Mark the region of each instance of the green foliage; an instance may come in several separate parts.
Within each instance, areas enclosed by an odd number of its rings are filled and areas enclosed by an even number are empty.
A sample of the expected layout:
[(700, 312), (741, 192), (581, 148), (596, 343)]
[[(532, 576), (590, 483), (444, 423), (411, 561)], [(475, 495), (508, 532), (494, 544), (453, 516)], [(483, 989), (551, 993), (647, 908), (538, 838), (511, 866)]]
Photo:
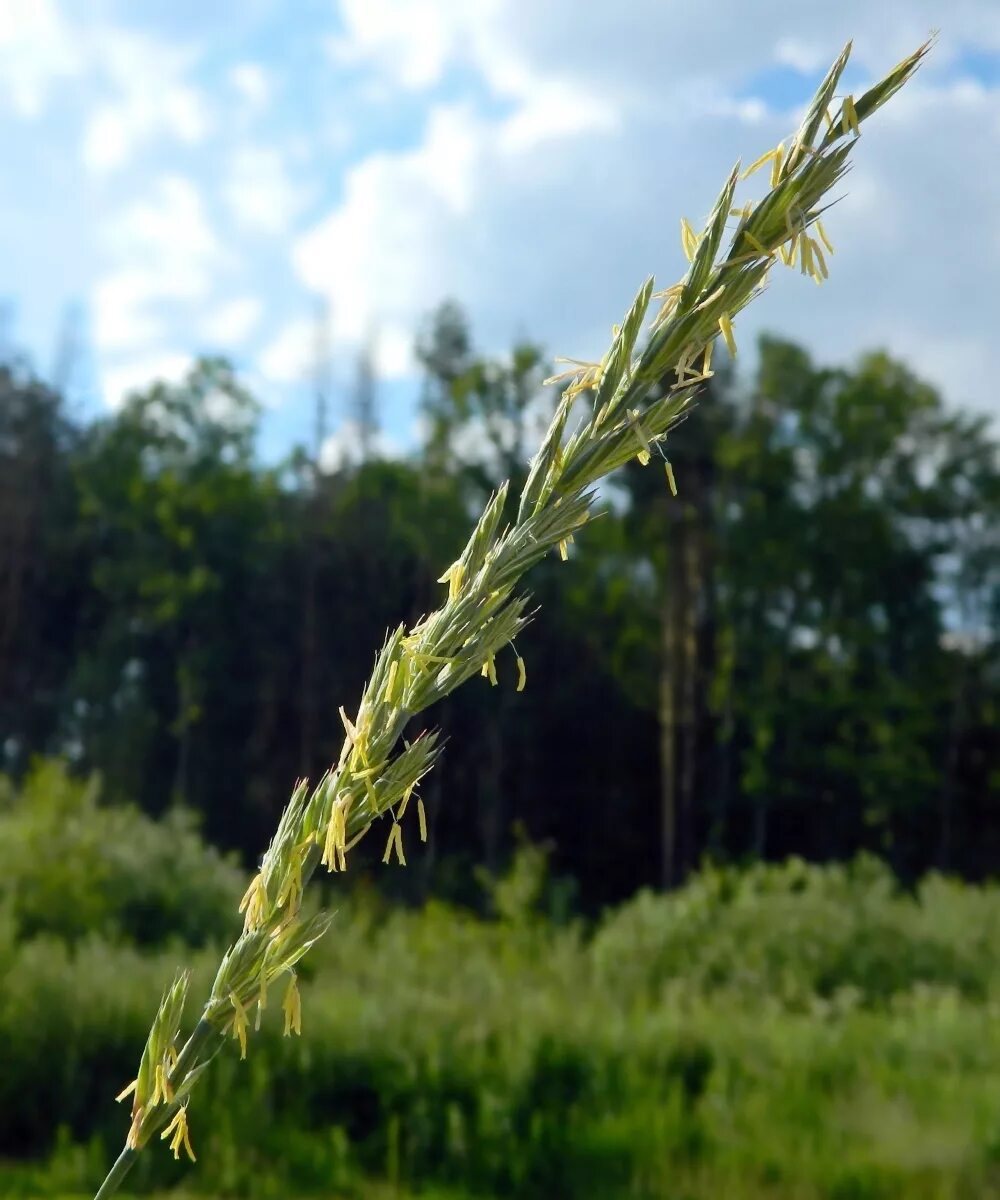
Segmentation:
[[(499, 660), (500, 688), (474, 682), (436, 711), (448, 748), (426, 791), (432, 849), (417, 870), (385, 881), (398, 894), (476, 899), (475, 865), (498, 871), (511, 853), (514, 821), (553, 845), (554, 869), (577, 880), (580, 903), (591, 912), (665, 876), (662, 832), (672, 787), (677, 810), (676, 879), (707, 852), (725, 861), (793, 854), (819, 860), (877, 851), (907, 880), (934, 865), (982, 878), (1000, 854), (993, 812), (999, 769), (1000, 480), (996, 439), (984, 421), (953, 413), (902, 365), (875, 353), (851, 367), (819, 367), (800, 349), (772, 337), (762, 342), (756, 376), (739, 381), (722, 369), (667, 445), (681, 492), (674, 500), (657, 465), (628, 467), (608, 486), (606, 511), (574, 546), (570, 565), (549, 557), (531, 575), (535, 619), (517, 646), (528, 666), (527, 690), (511, 696), (512, 663)], [(518, 442), (556, 397), (538, 393), (539, 353), (527, 347), (501, 360), (479, 356), (454, 309), (426, 337), (428, 440), (414, 461), (376, 461), (328, 474), (263, 468), (251, 456), (256, 406), (223, 363), (203, 363), (180, 385), (150, 387), (105, 420), (74, 429), (51, 392), (19, 371), (0, 375), (0, 745), (10, 771), (21, 776), (34, 754), (58, 753), (101, 775), (105, 793), (161, 815), (176, 798), (202, 815), (210, 839), (256, 860), (295, 777), (317, 777), (339, 753), (337, 708), (361, 688), (386, 629), (413, 622), (440, 602), (440, 569), (460, 552), (471, 508), (507, 469), (524, 479)]]
[(867, 856), (844, 865), (815, 868), (793, 859), (780, 866), (757, 866), (744, 870), (706, 868), (677, 894), (641, 893), (604, 920), (593, 942), (594, 963), (606, 984), (650, 996), (670, 998), (678, 989), (705, 992), (719, 989), (751, 999), (763, 995), (794, 1011), (823, 1011), (828, 1004), (879, 1010), (916, 988), (949, 988), (971, 1001), (981, 1001), (999, 989), (998, 962), (989, 933), (1000, 909), (1000, 891), (994, 888), (966, 889), (940, 876), (928, 876), (915, 894), (903, 893), (885, 864)]
[(174, 808), (158, 823), (131, 807), (103, 807), (99, 802), (97, 782), (76, 782), (56, 763), (39, 764), (18, 788), (0, 778), (0, 909), (23, 939), (45, 934), (72, 942), (92, 937), (152, 946), (176, 939), (193, 946), (226, 935), (243, 883), (241, 870), (201, 840), (193, 813)]
[[(234, 1042), (223, 1051), (190, 1107), (197, 1168), (186, 1171), (158, 1148), (142, 1157), (132, 1184), (138, 1192), (181, 1183), (212, 1196), (377, 1195), (377, 1187), (470, 1196), (802, 1198), (914, 1196), (945, 1200), (993, 1195), (1000, 1158), (1000, 1044), (994, 1015), (1000, 999), (1000, 960), (990, 934), (1000, 923), (1000, 892), (931, 876), (917, 894), (902, 892), (882, 866), (865, 858), (845, 867), (816, 868), (795, 861), (746, 871), (707, 869), (674, 895), (641, 895), (588, 930), (578, 924), (553, 924), (537, 915), (546, 888), (543, 853), (526, 846), (508, 877), (492, 884), (503, 919), (491, 922), (435, 902), (418, 911), (392, 910), (372, 896), (341, 909), (330, 933), (306, 963), (302, 1039), (282, 1039), (280, 1012), (267, 1011), (251, 1057), (241, 1062)], [(0, 936), (1, 1154), (21, 1156), (0, 1171), (0, 1194), (47, 1195), (86, 1189), (110, 1162), (128, 1115), (110, 1099), (128, 1079), (152, 1009), (180, 956), (87, 939), (69, 946), (50, 935), (17, 941), (9, 922)], [(217, 950), (195, 952), (193, 990), (208, 988)]]

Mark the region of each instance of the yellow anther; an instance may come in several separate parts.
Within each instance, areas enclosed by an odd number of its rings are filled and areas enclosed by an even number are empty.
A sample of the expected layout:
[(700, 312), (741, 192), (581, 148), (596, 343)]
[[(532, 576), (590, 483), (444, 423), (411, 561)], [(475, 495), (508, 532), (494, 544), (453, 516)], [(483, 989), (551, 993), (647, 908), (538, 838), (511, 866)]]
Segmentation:
[(775, 188), (780, 183), (783, 162), (784, 150), (783, 142), (776, 148), (771, 170), (770, 183), (771, 188)]
[(824, 246), (829, 254), (834, 254), (834, 249), (826, 233), (821, 220), (817, 219), (814, 224), (817, 232)]
[(745, 169), (740, 177), (743, 180), (747, 179), (768, 162), (772, 162), (781, 150), (780, 146), (769, 151), (762, 155)]
[(449, 601), (453, 600), (459, 596), (464, 576), (464, 568), (461, 562), (457, 561), (436, 581), (440, 583), (448, 583), (449, 587)]
[(243, 896), (239, 906), (239, 912), (245, 912), (245, 930), (249, 932), (261, 927), (265, 922), (267, 910), (267, 895), (262, 876), (259, 871), (254, 877)]
[(403, 850), (402, 842), (401, 827), (396, 821), (393, 821), (382, 860), (383, 864), (388, 864), (393, 851), (395, 851), (399, 865), (406, 866), (406, 862)]
[(241, 1051), (240, 1056), (241, 1060), (245, 1059), (247, 1042), (248, 1020), (245, 1008), (235, 993), (231, 991), (230, 1000), (234, 1009), (234, 1015), (232, 1019), (233, 1033), (233, 1038), (239, 1041)]
[(160, 1134), (161, 1140), (171, 1137), (169, 1147), (172, 1151), (175, 1159), (179, 1159), (179, 1152), (182, 1147), (192, 1162), (197, 1160), (193, 1151), (190, 1140), (186, 1114), (187, 1106), (185, 1105), (178, 1109), (173, 1119)]
[(860, 128), (856, 110), (852, 95), (847, 95), (844, 100), (842, 106), (842, 131), (845, 136), (849, 130), (853, 131), (856, 136), (860, 136)]
[(345, 708), (340, 705), (339, 713), (347, 735), (352, 745), (357, 742), (358, 734), (357, 728), (347, 715)]
[(296, 976), (293, 972), (282, 1003), (282, 1008), (284, 1015), (284, 1025), (283, 1036), (289, 1036), (292, 1032), (301, 1036), (301, 1000)]

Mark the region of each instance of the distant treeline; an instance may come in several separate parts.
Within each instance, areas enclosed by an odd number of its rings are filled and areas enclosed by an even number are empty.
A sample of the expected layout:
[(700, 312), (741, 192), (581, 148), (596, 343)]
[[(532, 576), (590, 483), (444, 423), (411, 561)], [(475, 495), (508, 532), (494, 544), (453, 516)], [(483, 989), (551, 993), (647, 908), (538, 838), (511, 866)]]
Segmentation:
[[(946, 410), (936, 393), (891, 359), (874, 353), (850, 369), (820, 369), (796, 346), (764, 338), (752, 381), (719, 374), (666, 445), (680, 494), (672, 498), (661, 462), (626, 467), (607, 490), (604, 515), (591, 523), (563, 561), (546, 562), (528, 581), (540, 610), (518, 647), (528, 666), (527, 689), (517, 694), (515, 656), (498, 662), (499, 686), (475, 680), (431, 715), (449, 740), (442, 764), (425, 783), (430, 843), (405, 872), (385, 873), (387, 885), (415, 895), (477, 896), (476, 868), (498, 869), (510, 856), (518, 823), (551, 850), (567, 904), (592, 909), (650, 883), (677, 883), (701, 861), (800, 856), (823, 861), (875, 850), (906, 879), (934, 867), (981, 878), (1000, 864), (1000, 461), (987, 420)], [(366, 423), (353, 462), (322, 470), (304, 450), (273, 468), (255, 456), (257, 405), (224, 362), (202, 361), (181, 385), (155, 384), (100, 420), (77, 422), (50, 388), (17, 363), (0, 368), (0, 768), (17, 777), (38, 754), (63, 756), (75, 771), (101, 773), (105, 796), (133, 801), (155, 816), (179, 801), (203, 814), (206, 836), (255, 859), (298, 775), (316, 776), (339, 754), (340, 704), (350, 712), (387, 628), (430, 611), (444, 592), (437, 578), (462, 545), (472, 517), (501, 478), (520, 479), (553, 396), (540, 349), (524, 343), (500, 361), (476, 355), (460, 311), (446, 306), (429, 321), (418, 350), (425, 373), (421, 446), (406, 460), (373, 456), (371, 378), (358, 402)]]

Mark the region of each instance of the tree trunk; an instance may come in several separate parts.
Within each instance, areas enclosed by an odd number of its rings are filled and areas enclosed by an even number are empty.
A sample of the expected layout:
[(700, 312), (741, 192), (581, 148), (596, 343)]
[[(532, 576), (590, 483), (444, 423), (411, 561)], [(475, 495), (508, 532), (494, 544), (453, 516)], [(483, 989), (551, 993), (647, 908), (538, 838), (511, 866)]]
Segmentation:
[(505, 797), (502, 783), (503, 749), (501, 722), (503, 707), (503, 697), (499, 697), (496, 711), (486, 721), (484, 753), (479, 773), (478, 788), (480, 811), (480, 825), (483, 842), (484, 866), (489, 873), (496, 874), (500, 866), (505, 829)]
[(680, 527), (683, 578), (682, 605), (678, 614), (680, 626), (679, 635), (682, 648), (682, 661), (678, 680), (681, 695), (680, 722), (681, 743), (678, 806), (679, 829), (677, 871), (678, 879), (682, 879), (694, 863), (696, 856), (694, 820), (698, 760), (700, 703), (699, 618), (701, 583), (701, 557), (697, 510), (693, 504), (685, 506), (683, 522)]
[[(672, 888), (677, 880), (677, 840), (678, 834), (677, 771), (677, 689), (679, 588), (667, 569), (661, 584), (659, 703), (658, 707), (661, 810), (661, 883), (664, 888)], [(675, 559), (674, 550), (677, 540), (672, 538), (668, 551), (668, 564)]]
[(965, 724), (968, 660), (963, 656), (956, 681), (951, 709), (948, 740), (943, 777), (939, 800), (939, 842), (938, 865), (941, 871), (951, 870), (954, 837), (953, 816), (961, 742)]

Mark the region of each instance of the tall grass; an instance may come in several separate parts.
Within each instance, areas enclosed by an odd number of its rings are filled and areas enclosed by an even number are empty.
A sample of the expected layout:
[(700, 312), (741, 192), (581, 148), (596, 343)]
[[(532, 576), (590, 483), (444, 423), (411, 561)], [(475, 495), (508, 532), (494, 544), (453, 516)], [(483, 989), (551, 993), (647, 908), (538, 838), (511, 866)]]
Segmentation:
[[(676, 487), (663, 442), (711, 371), (712, 346), (720, 335), (735, 354), (733, 323), (744, 307), (759, 294), (776, 261), (823, 280), (830, 244), (819, 220), (831, 192), (843, 177), (861, 125), (910, 78), (928, 49), (924, 45), (859, 98), (835, 95), (851, 49), (845, 47), (820, 86), (795, 136), (756, 161), (745, 174), (770, 165), (770, 187), (761, 202), (735, 205), (741, 166), (732, 169), (700, 234), (683, 220), (682, 241), (691, 266), (682, 281), (654, 295), (651, 278), (643, 284), (600, 363), (570, 362), (555, 415), (514, 507), (505, 484), (489, 501), (460, 557), (441, 576), (449, 591), (443, 605), (407, 631), (402, 625), (388, 635), (354, 716), (340, 709), (346, 736), (338, 763), (312, 788), (304, 781), (296, 788), (242, 904), (244, 930), (223, 957), (199, 1020), (186, 1040), (180, 1035), (190, 977), (180, 973), (165, 992), (132, 1083), (121, 1094), (132, 1098), (132, 1118), (124, 1150), (99, 1191), (98, 1200), (114, 1194), (139, 1152), (157, 1135), (194, 1157), (186, 1116), (192, 1090), (227, 1037), (238, 1041), (242, 1058), (267, 1001), (280, 994), (285, 1034), (302, 1031), (296, 966), (327, 929), (329, 917), (302, 909), (303, 890), (318, 866), (344, 872), (349, 852), (378, 819), (387, 822), (386, 860), (405, 862), (402, 821), (413, 814), (424, 837), (423, 807), (414, 790), (439, 753), (433, 731), (405, 737), (417, 715), (475, 675), (498, 682), (498, 659), (522, 689), (527, 675), (520, 654), (502, 657), (529, 621), (529, 598), (516, 590), (525, 571), (556, 548), (562, 556), (593, 510), (597, 482), (634, 457), (647, 465), (655, 453), (664, 456), (665, 486)], [(652, 299), (661, 301), (645, 343), (635, 351)], [(584, 395), (589, 397), (576, 430), (566, 436), (572, 410)]]
[[(867, 860), (823, 869), (800, 864), (703, 872), (674, 894), (638, 896), (591, 927), (545, 919), (545, 889), (508, 888), (504, 917), (487, 921), (438, 903), (419, 911), (400, 911), (371, 895), (354, 898), (338, 915), (337, 935), (316, 946), (301, 986), (310, 1020), (294, 1044), (282, 1039), (280, 1013), (267, 1013), (248, 1062), (225, 1054), (198, 1086), (198, 1192), (260, 1200), (297, 1195), (369, 1196), (379, 1181), (391, 1189), (452, 1188), (455, 1196), (522, 1197), (821, 1200), (984, 1197), (1000, 1189), (1000, 955), (991, 934), (1000, 921), (1000, 891), (931, 877), (916, 895), (901, 893), (885, 866)], [(143, 1014), (176, 950), (146, 951), (94, 942), (61, 948), (46, 935), (8, 946), (0, 932), (0, 967), (10, 966), (10, 985), (1, 997), (0, 1152), (46, 1132), (57, 1112), (64, 1132), (34, 1144), (32, 1162), (0, 1167), (0, 1194), (47, 1196), (78, 1190), (115, 1153), (117, 1114), (109, 1094), (143, 1028)], [(145, 1155), (136, 1168), (136, 1190), (176, 1186), (185, 1167), (162, 1155)], [(208, 988), (214, 963), (207, 949), (193, 952), (195, 981)]]

